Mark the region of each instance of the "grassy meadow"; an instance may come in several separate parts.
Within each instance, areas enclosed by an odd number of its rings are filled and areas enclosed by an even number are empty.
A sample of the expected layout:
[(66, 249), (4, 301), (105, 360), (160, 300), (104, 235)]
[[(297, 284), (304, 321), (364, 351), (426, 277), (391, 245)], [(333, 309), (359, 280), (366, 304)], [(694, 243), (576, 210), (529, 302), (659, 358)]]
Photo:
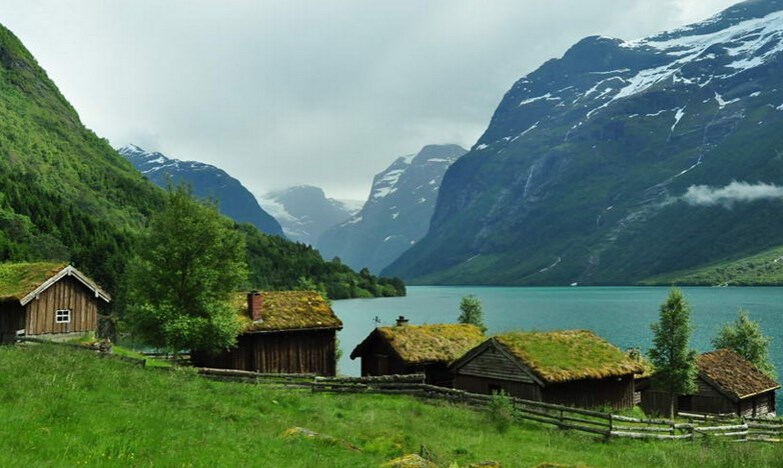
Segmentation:
[[(209, 381), (186, 369), (173, 371), (138, 367), (125, 362), (99, 358), (89, 352), (48, 345), (36, 345), (25, 348), (1, 347), (0, 357), (0, 466), (171, 466), (372, 467), (403, 454), (418, 452), (423, 444), (440, 467), (462, 467), (485, 460), (497, 460), (507, 467), (529, 467), (548, 462), (564, 465), (658, 467), (702, 466), (748, 467), (777, 466), (783, 457), (783, 446), (705, 442), (643, 442), (628, 440), (606, 441), (533, 423), (513, 425), (504, 432), (485, 414), (443, 403), (430, 403), (403, 396), (312, 394), (308, 391)], [(291, 427), (303, 427), (337, 438), (331, 441), (281, 437)]]

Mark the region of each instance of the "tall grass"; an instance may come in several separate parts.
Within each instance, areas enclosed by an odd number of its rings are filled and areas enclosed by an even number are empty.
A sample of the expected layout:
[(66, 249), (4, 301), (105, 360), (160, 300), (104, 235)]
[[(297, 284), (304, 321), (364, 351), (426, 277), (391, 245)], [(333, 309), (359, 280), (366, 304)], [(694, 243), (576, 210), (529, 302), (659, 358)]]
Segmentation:
[[(532, 423), (513, 424), (502, 434), (485, 414), (443, 403), (428, 403), (404, 396), (312, 394), (306, 391), (208, 381), (186, 370), (170, 371), (143, 368), (118, 361), (99, 359), (85, 351), (42, 345), (24, 349), (0, 347), (0, 466), (81, 465), (171, 466), (368, 467), (405, 453), (419, 452), (422, 446), (444, 466), (464, 466), (481, 460), (498, 460), (508, 467), (534, 466), (543, 462), (597, 466), (677, 467), (682, 466), (776, 466), (783, 455), (781, 446), (710, 443), (652, 443), (633, 441), (605, 441)], [(358, 452), (332, 442), (280, 437), (285, 430), (298, 425), (337, 438), (359, 448)]]

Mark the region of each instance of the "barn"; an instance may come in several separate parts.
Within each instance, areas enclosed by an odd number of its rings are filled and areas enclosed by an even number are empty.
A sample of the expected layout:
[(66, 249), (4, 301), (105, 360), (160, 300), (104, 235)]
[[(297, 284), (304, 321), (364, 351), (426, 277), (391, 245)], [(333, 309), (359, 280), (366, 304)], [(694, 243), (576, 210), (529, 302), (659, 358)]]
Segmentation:
[(421, 373), (425, 374), (427, 383), (444, 386), (451, 386), (453, 379), (448, 367), (451, 362), (475, 346), (482, 342), (485, 338), (481, 330), (474, 325), (453, 324), (410, 325), (400, 316), (395, 327), (378, 327), (351, 352), (350, 359), (361, 358), (361, 368), (362, 376)]
[[(696, 365), (698, 369), (697, 386), (698, 390), (695, 394), (678, 396), (676, 403), (676, 410), (682, 412), (706, 414), (726, 414), (730, 413), (746, 417), (762, 417), (776, 414), (775, 392), (781, 385), (760, 371), (757, 367), (730, 349), (721, 349), (696, 356)], [(642, 400), (641, 405), (645, 412), (652, 414), (669, 414), (669, 394), (651, 386), (642, 392)]]
[(511, 332), (493, 337), (468, 352), (450, 366), (454, 376), (454, 386), (468, 392), (488, 394), (502, 391), (512, 396), (529, 400), (587, 408), (607, 406), (617, 409), (633, 407), (634, 397), (634, 374), (642, 371), (640, 364), (617, 348), (590, 331), (582, 330), (567, 330), (546, 332)]
[(197, 366), (236, 369), (270, 373), (313, 373), (325, 376), (334, 376), (336, 372), (336, 332), (342, 328), (342, 323), (320, 293), (311, 291), (254, 292), (236, 294), (234, 302), (239, 318), (243, 325), (235, 347), (219, 353), (192, 352), (191, 359)]
[(51, 339), (59, 339), (79, 336), (87, 332), (95, 332), (97, 325), (99, 307), (109, 303), (111, 299), (98, 285), (71, 265), (60, 263), (10, 263), (0, 264), (0, 343), (14, 343), (17, 336), (33, 336)]

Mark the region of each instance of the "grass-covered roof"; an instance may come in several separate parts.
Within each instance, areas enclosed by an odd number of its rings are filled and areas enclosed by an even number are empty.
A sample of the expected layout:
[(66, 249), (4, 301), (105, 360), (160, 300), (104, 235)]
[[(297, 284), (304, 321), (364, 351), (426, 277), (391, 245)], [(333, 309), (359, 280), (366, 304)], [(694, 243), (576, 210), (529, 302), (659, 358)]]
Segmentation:
[(697, 356), (696, 363), (700, 374), (712, 383), (719, 386), (723, 392), (737, 400), (776, 389), (780, 387), (778, 383), (763, 373), (754, 365), (730, 349), (721, 349)]
[(640, 364), (629, 358), (627, 354), (592, 332), (585, 330), (566, 330), (564, 331), (536, 332), (511, 332), (493, 337), (497, 342), (529, 368), (545, 383), (555, 383), (583, 379), (597, 379), (642, 372)]
[[(374, 333), (383, 338), (403, 360), (410, 364), (418, 364), (436, 362), (448, 363), (458, 358), (468, 351), (482, 342), (485, 338), (481, 330), (474, 325), (456, 324), (406, 325), (377, 328)], [(367, 340), (353, 351), (350, 357), (354, 358), (359, 355)]]
[(0, 301), (18, 301), (37, 288), (50, 278), (55, 275), (68, 265), (64, 263), (42, 262), (36, 263), (6, 263), (0, 264)]
[(320, 293), (313, 291), (277, 291), (273, 292), (262, 292), (261, 321), (253, 321), (249, 314), (246, 293), (239, 293), (234, 296), (234, 301), (243, 323), (242, 332), (254, 332), (301, 329), (322, 328), (342, 328), (342, 322), (334, 313), (329, 304)]

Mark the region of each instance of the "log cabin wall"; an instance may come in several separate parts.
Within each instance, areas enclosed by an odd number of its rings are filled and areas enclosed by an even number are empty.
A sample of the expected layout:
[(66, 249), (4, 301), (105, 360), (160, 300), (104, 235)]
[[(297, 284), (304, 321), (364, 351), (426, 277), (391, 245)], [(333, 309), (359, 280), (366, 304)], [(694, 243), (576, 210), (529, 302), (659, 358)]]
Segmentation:
[(9, 302), (0, 303), (0, 344), (7, 343), (14, 343), (16, 339), (16, 332), (25, 327), (24, 313), (24, 309), (17, 301)]
[(201, 366), (247, 370), (265, 373), (313, 373), (324, 376), (336, 376), (335, 329), (325, 329), (323, 330), (295, 330), (261, 333), (251, 333), (239, 335), (236, 348), (216, 354), (193, 353), (193, 361)]
[(737, 413), (737, 403), (733, 401), (720, 392), (713, 386), (700, 377), (697, 380), (697, 392), (692, 395), (686, 395), (678, 397), (678, 407), (680, 411), (700, 413), (714, 413), (718, 414), (729, 413)]
[(415, 373), (418, 371), (401, 360), (396, 353), (387, 342), (376, 337), (365, 350), (361, 357), (361, 372), (362, 376), (372, 376)]
[[(26, 315), (25, 332), (27, 336), (34, 335), (95, 331), (97, 323), (98, 297), (77, 280), (70, 277), (65, 277), (41, 293), (38, 298), (33, 300), (26, 305)], [(56, 311), (63, 309), (70, 309), (71, 315), (69, 323), (56, 323), (55, 317)]]
[(775, 408), (774, 391), (765, 393), (741, 400), (739, 406), (741, 416), (753, 418), (766, 416), (775, 414)]
[(561, 383), (548, 385), (542, 389), (543, 402), (586, 408), (595, 408), (607, 406), (616, 409), (632, 408), (634, 404), (634, 383), (633, 378), (630, 374), (625, 376), (600, 379), (584, 379)]
[(537, 384), (497, 379), (461, 374), (457, 374), (454, 379), (454, 388), (466, 391), (471, 393), (488, 394), (492, 394), (501, 391), (511, 396), (528, 400), (537, 401), (542, 401), (541, 389)]
[(518, 364), (513, 361), (504, 353), (493, 346), (488, 346), (469, 361), (456, 369), (456, 374), (461, 375), (479, 377), (495, 380), (523, 382), (529, 384), (533, 384), (537, 383), (529, 372), (523, 371)]

